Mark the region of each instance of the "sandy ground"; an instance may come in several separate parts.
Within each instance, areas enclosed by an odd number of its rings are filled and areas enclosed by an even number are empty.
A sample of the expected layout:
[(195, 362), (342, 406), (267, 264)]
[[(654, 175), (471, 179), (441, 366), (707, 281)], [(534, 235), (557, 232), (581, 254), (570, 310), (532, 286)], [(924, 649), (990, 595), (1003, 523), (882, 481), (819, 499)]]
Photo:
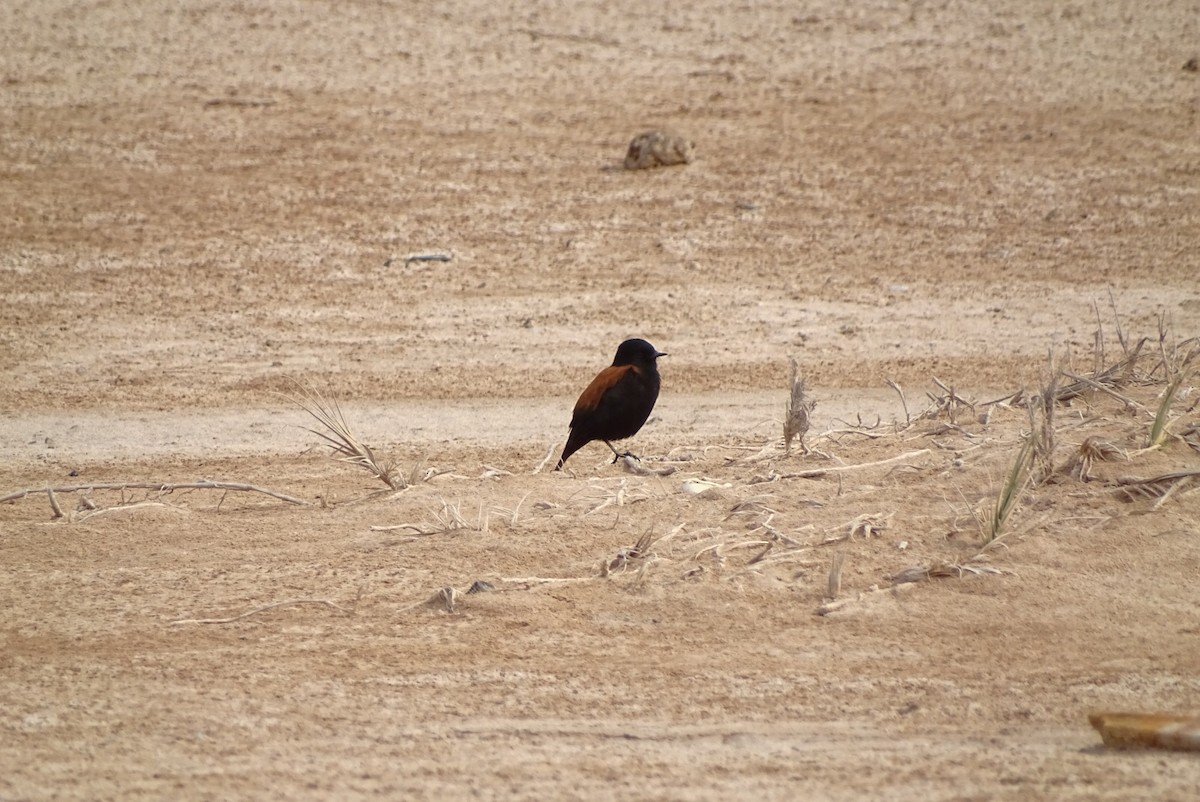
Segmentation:
[[(1200, 72), (1200, 10), (1195, 3), (977, 3), (645, 4), (11, 0), (0, 12), (0, 492), (113, 483), (246, 482), (305, 502), (242, 491), (60, 490), (56, 520), (44, 493), (0, 505), (0, 799), (388, 798), (1194, 800), (1200, 763), (1187, 753), (1108, 751), (1085, 719), (1096, 708), (1200, 713), (1200, 492), (1125, 499), (1118, 482), (1200, 467), (1184, 435), (1198, 420), (1194, 374), (1177, 393), (1164, 447), (1143, 451), (1161, 392), (1159, 321), (1168, 348), (1200, 333)], [(652, 473), (632, 474), (589, 445), (559, 474), (537, 469), (563, 441), (575, 396), (626, 336), (644, 336), (665, 352), (660, 406), (631, 446)], [(986, 403), (1040, 385), (1049, 353), (1076, 374), (1119, 361), (1118, 335), (1153, 338), (1119, 396), (1093, 391), (1056, 410), (1055, 475), (1023, 493), (1002, 538), (985, 549), (981, 525), (1030, 425), (1024, 406)], [(415, 484), (394, 493), (359, 468), (332, 460), (293, 402), (298, 381), (336, 394), (354, 431)], [(691, 165), (643, 172), (620, 169), (628, 140), (651, 127), (677, 131), (696, 143)], [(783, 451), (780, 425), (794, 356), (817, 403), (808, 454)], [(1116, 449), (1082, 481), (1070, 462), (1088, 437)], [(946, 394), (935, 378), (972, 403), (917, 417)], [(909, 568), (951, 574), (895, 585)], [(835, 599), (828, 582), (834, 559), (844, 560)]]

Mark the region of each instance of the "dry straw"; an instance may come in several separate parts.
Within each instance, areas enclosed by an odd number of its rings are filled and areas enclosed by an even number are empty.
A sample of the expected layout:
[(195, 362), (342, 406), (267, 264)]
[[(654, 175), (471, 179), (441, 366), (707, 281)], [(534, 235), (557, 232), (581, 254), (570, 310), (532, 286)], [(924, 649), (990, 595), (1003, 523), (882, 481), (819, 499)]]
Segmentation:
[[(300, 396), (286, 396), (321, 424), (325, 431), (304, 427), (308, 431), (324, 439), (339, 460), (363, 468), (395, 491), (410, 486), (410, 481), (403, 476), (394, 463), (382, 463), (376, 456), (371, 448), (356, 437), (347, 422), (336, 399), (327, 398), (314, 388), (298, 384)], [(418, 470), (414, 467), (414, 475)]]
[(1032, 482), (1031, 466), (1035, 450), (1034, 436), (1031, 434), (1024, 438), (992, 508), (990, 516), (985, 522), (984, 537), (986, 543), (992, 543), (1002, 536), (1008, 523), (1022, 496)]

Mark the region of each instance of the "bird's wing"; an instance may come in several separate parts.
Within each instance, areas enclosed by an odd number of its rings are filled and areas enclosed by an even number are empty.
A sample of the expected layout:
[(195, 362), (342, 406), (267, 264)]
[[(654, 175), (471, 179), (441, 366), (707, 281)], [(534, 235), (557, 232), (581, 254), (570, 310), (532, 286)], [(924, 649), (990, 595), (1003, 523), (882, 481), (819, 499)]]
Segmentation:
[(598, 374), (579, 397), (573, 411), (572, 427), (579, 415), (594, 411), (599, 405), (603, 397), (631, 371), (635, 370), (632, 365), (609, 366)]

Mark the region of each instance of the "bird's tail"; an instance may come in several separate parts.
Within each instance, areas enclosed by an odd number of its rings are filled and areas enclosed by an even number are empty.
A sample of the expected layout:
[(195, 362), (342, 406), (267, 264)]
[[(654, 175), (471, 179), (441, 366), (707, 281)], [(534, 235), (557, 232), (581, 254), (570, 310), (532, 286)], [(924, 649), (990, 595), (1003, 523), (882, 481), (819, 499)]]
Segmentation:
[(565, 445), (555, 470), (561, 470), (566, 460), (591, 439), (579, 435), (576, 430), (572, 430), (570, 435)]

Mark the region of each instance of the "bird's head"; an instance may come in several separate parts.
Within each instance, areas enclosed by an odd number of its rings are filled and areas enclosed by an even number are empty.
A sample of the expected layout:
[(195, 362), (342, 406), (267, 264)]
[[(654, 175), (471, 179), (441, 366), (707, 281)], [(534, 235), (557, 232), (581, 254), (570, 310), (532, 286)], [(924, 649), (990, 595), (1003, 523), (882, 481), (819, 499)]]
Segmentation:
[(646, 364), (653, 365), (658, 357), (669, 355), (658, 351), (647, 340), (635, 338), (626, 340), (619, 345), (613, 362), (614, 366), (637, 364)]

